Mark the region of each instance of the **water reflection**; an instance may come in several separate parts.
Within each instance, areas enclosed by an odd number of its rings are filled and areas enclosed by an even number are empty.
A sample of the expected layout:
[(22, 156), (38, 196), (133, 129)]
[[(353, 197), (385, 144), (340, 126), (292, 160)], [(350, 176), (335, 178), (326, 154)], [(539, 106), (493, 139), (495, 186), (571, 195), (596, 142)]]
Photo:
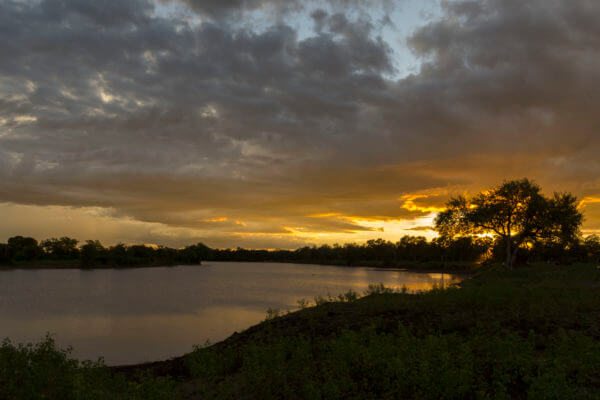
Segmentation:
[(168, 358), (190, 351), (193, 344), (222, 340), (234, 332), (242, 330), (264, 319), (267, 308), (295, 309), (298, 299), (330, 294), (335, 295), (352, 289), (362, 294), (370, 283), (381, 283), (397, 289), (404, 287), (411, 291), (430, 289), (435, 284), (459, 282), (459, 277), (451, 275), (410, 273), (406, 271), (293, 264), (259, 263), (221, 263), (211, 262), (201, 267), (189, 266), (119, 270), (28, 270), (0, 271), (0, 338), (8, 337), (17, 342), (37, 341), (47, 332), (53, 333), (61, 346), (72, 345), (77, 358), (93, 358), (104, 356), (108, 364), (131, 363)]

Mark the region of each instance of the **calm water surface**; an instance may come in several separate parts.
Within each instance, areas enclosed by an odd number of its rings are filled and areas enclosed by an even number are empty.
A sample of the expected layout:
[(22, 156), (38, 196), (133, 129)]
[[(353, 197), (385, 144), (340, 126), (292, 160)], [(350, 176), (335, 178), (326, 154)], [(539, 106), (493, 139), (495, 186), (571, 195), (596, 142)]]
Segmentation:
[(36, 342), (47, 332), (52, 333), (61, 347), (72, 346), (74, 356), (81, 359), (95, 359), (101, 355), (109, 365), (125, 364), (164, 359), (191, 351), (194, 344), (218, 341), (264, 320), (267, 308), (296, 309), (298, 299), (330, 294), (335, 295), (352, 289), (360, 293), (371, 283), (381, 282), (390, 287), (406, 287), (411, 290), (425, 290), (442, 281), (446, 284), (460, 281), (458, 276), (363, 268), (353, 268), (299, 264), (207, 262), (200, 266), (185, 266), (158, 268), (82, 270), (18, 270), (0, 271), (0, 338), (10, 337), (13, 342)]

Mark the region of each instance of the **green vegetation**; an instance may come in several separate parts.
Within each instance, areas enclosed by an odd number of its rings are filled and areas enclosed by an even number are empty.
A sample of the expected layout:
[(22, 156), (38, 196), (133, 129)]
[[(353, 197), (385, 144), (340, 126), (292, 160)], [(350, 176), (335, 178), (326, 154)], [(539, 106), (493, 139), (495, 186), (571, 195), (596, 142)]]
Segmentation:
[(8, 400), (42, 399), (59, 400), (84, 399), (88, 400), (121, 399), (169, 399), (178, 397), (175, 383), (170, 377), (154, 377), (142, 371), (132, 376), (127, 376), (114, 372), (103, 364), (102, 360), (79, 362), (70, 357), (70, 350), (58, 349), (52, 337), (47, 337), (36, 345), (14, 345), (8, 340), (4, 340), (0, 346), (0, 398)]
[(269, 315), (265, 322), (214, 346), (198, 348), (184, 359), (194, 378), (182, 385), (184, 397), (193, 398), (306, 398), (313, 399), (416, 398), (434, 399), (445, 398), (600, 398), (600, 272), (594, 266), (577, 265), (572, 267), (539, 266), (505, 272), (489, 271), (465, 282), (462, 288), (436, 289), (430, 292), (413, 295), (392, 292), (380, 286), (373, 286), (366, 297), (358, 299), (351, 295), (332, 301), (317, 301), (320, 305), (282, 316)]
[(600, 272), (595, 265), (577, 264), (570, 266), (541, 264), (507, 271), (502, 268), (491, 268), (462, 283), (461, 287), (441, 288), (415, 294), (391, 290), (380, 285), (371, 285), (362, 297), (352, 290), (340, 296), (299, 301), (300, 310), (289, 314), (270, 309), (265, 321), (212, 346), (201, 346), (182, 358), (132, 367), (106, 368), (100, 363), (78, 363), (68, 358), (68, 352), (57, 350), (50, 338), (35, 346), (15, 346), (6, 341), (0, 350), (0, 398), (17, 399), (25, 398), (68, 399), (121, 398), (277, 399), (282, 398), (322, 399), (407, 398), (432, 399), (525, 398), (538, 399), (559, 398), (598, 399), (600, 394)]

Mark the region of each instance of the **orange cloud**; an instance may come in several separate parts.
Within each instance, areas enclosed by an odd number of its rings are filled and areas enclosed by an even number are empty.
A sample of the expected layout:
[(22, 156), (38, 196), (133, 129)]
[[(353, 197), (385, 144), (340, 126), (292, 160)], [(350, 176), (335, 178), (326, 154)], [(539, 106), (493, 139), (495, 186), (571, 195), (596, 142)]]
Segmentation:
[(320, 213), (307, 215), (307, 217), (316, 218), (324, 218), (337, 216), (341, 216), (340, 213), (330, 212), (328, 213)]
[(217, 217), (213, 218), (209, 218), (202, 220), (205, 222), (224, 222), (228, 220), (228, 218), (226, 217)]
[(582, 199), (581, 199), (578, 206), (581, 208), (586, 206), (586, 204), (599, 203), (600, 203), (600, 197), (588, 196), (586, 196)]
[[(445, 207), (441, 207), (433, 205), (418, 205), (415, 201), (419, 199), (426, 199), (434, 196), (434, 195), (424, 194), (408, 194), (400, 197), (399, 200), (403, 200), (402, 208), (411, 211), (416, 211), (424, 213), (439, 212), (445, 210)], [(437, 193), (435, 196), (440, 196)]]

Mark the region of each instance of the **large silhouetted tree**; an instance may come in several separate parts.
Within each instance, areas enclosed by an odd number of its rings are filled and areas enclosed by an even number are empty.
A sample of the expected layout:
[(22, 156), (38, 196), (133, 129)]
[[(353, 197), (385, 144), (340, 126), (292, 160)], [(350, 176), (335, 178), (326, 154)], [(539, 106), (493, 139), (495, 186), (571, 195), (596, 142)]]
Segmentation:
[(449, 237), (491, 234), (503, 241), (505, 248), (505, 266), (511, 269), (515, 261), (519, 247), (527, 242), (539, 239), (555, 241), (566, 247), (577, 239), (583, 218), (577, 207), (577, 199), (569, 193), (556, 193), (551, 197), (542, 196), (539, 186), (527, 179), (506, 181), (501, 185), (480, 193), (472, 198), (461, 196), (452, 199), (446, 204), (447, 209), (439, 213), (435, 221), (437, 231), (444, 237)]

